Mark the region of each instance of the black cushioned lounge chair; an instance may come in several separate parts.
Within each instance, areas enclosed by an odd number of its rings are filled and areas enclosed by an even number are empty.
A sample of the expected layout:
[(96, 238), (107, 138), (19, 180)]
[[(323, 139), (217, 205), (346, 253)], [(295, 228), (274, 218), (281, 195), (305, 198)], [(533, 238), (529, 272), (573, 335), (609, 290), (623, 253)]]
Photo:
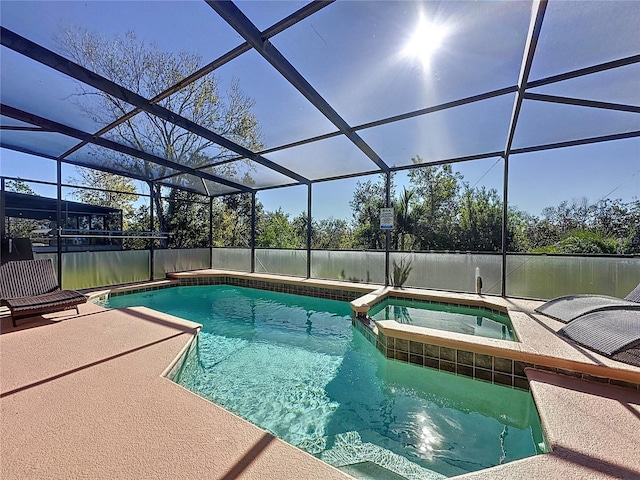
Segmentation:
[(616, 309), (640, 310), (640, 283), (638, 286), (623, 299), (615, 297), (600, 295), (573, 295), (563, 296), (549, 301), (535, 309), (535, 311), (562, 322), (567, 323), (572, 321), (583, 315), (593, 312)]
[(16, 324), (16, 319), (74, 308), (78, 311), (78, 305), (86, 302), (87, 298), (79, 292), (72, 290), (61, 290), (58, 284), (51, 259), (39, 259), (8, 262), (0, 266), (0, 305), (7, 306), (10, 310), (14, 328)]
[(615, 309), (603, 310), (585, 314), (572, 321), (562, 328), (559, 333), (585, 347), (619, 361), (640, 366), (640, 309)]

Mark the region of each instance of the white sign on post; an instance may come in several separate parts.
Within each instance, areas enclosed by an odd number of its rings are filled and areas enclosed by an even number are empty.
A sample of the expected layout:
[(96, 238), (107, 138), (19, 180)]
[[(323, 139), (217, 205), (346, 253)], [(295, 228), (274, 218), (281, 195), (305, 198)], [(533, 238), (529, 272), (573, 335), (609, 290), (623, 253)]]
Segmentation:
[(394, 228), (394, 208), (380, 208), (380, 229), (390, 230)]

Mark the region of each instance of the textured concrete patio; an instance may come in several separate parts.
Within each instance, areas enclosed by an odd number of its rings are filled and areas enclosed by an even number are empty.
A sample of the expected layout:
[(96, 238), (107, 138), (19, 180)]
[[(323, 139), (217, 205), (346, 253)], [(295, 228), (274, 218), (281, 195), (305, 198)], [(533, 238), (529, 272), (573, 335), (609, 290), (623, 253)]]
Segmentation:
[(1, 417), (0, 477), (4, 479), (63, 479), (86, 478), (151, 479), (244, 478), (267, 479), (345, 479), (346, 475), (190, 392), (161, 375), (196, 333), (197, 324), (141, 308), (97, 312), (98, 307), (89, 304), (82, 307), (82, 315), (69, 317), (58, 323), (40, 319), (19, 321), (17, 331), (12, 331), (8, 317), (3, 320), (0, 341), (1, 388), (0, 411)]
[[(162, 376), (196, 334), (199, 325), (144, 308), (105, 310), (91, 303), (82, 306), (79, 316), (72, 311), (21, 320), (14, 330), (8, 317), (1, 318), (0, 353), (1, 392), (0, 397), (0, 475), (3, 479), (146, 478), (344, 479), (350, 477), (217, 406), (193, 394)], [(533, 457), (460, 477), (478, 479), (587, 479), (640, 478), (640, 391), (530, 369), (526, 371), (552, 453)], [(553, 329), (542, 329), (553, 336)], [(636, 373), (625, 368), (627, 375)]]

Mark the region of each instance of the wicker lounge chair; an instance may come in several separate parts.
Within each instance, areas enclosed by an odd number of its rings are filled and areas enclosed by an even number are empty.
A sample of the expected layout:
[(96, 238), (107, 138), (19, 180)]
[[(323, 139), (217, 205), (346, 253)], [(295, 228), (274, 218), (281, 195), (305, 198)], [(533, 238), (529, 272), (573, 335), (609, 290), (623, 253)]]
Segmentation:
[(585, 347), (619, 361), (640, 366), (640, 310), (619, 308), (599, 311), (586, 314), (572, 321), (562, 328), (559, 333)]
[(535, 311), (562, 322), (567, 323), (572, 321), (583, 315), (593, 312), (624, 308), (630, 310), (640, 310), (640, 283), (638, 286), (623, 299), (609, 296), (599, 295), (573, 295), (563, 296), (549, 301), (535, 309)]
[(78, 311), (78, 305), (86, 302), (87, 298), (79, 292), (71, 290), (60, 290), (54, 271), (51, 259), (44, 260), (28, 260), (8, 262), (0, 266), (0, 305), (7, 306), (10, 310), (14, 328), (16, 324), (16, 319), (74, 308)]

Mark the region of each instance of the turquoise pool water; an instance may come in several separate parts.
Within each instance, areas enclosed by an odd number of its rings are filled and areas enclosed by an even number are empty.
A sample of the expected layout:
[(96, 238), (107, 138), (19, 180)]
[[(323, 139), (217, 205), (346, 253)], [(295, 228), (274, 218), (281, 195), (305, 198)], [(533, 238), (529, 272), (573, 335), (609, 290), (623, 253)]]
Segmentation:
[(516, 340), (509, 317), (489, 310), (471, 307), (447, 305), (438, 303), (418, 302), (408, 299), (393, 298), (385, 300), (371, 309), (368, 315), (375, 320), (394, 320), (401, 323), (478, 336), (508, 340)]
[(530, 393), (386, 359), (350, 325), (350, 306), (344, 302), (222, 285), (171, 288), (110, 298), (105, 304), (110, 307), (142, 305), (201, 323), (203, 327), (198, 341), (185, 360), (175, 381), (304, 450), (360, 479), (435, 479), (481, 469), (540, 453), (545, 448), (539, 419)]

